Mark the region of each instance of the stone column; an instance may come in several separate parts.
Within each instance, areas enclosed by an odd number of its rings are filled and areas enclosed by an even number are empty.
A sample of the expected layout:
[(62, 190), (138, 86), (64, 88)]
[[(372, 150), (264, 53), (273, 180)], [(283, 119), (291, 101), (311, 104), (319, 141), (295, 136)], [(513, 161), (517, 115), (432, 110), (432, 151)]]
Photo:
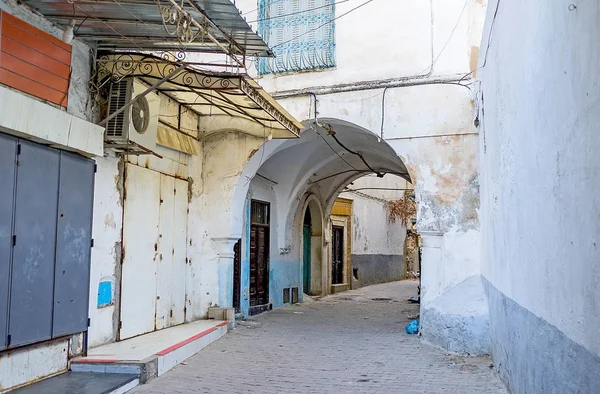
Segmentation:
[(218, 263), (218, 302), (220, 307), (227, 308), (231, 308), (233, 299), (233, 280), (234, 258), (234, 246), (239, 238), (224, 237), (222, 238), (212, 238), (217, 255)]
[(420, 274), (421, 276), (421, 286), (420, 301), (422, 308), (440, 294), (441, 277), (443, 270), (442, 248), (443, 242), (443, 232), (425, 231), (420, 233), (423, 244), (422, 249)]

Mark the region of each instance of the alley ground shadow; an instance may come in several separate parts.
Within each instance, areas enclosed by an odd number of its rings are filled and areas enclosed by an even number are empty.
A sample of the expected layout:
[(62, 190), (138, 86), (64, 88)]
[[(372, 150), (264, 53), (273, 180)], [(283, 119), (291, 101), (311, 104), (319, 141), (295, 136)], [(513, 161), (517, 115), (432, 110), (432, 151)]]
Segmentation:
[(463, 357), (448, 354), (441, 350), (421, 343), (417, 336), (406, 334), (404, 329), (407, 323), (418, 314), (418, 306), (406, 300), (416, 293), (417, 281), (403, 281), (371, 286), (272, 311), (239, 323), (235, 330), (163, 376), (135, 389), (133, 393), (398, 393), (507, 393), (491, 366), (489, 357)]

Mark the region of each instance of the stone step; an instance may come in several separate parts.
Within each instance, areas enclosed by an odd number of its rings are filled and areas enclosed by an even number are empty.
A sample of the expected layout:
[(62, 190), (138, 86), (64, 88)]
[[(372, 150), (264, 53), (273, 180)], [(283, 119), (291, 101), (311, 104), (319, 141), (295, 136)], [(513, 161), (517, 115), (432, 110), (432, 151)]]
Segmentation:
[(187, 324), (159, 331), (111, 344), (91, 349), (87, 357), (73, 359), (70, 364), (70, 371), (80, 373), (99, 373), (133, 375), (138, 376), (141, 384), (163, 374), (223, 336), (233, 327), (233, 322), (206, 320)]
[(62, 374), (27, 386), (10, 392), (12, 394), (37, 394), (41, 393), (48, 394), (123, 394), (140, 384), (140, 380), (137, 375), (105, 373), (81, 373), (67, 372)]

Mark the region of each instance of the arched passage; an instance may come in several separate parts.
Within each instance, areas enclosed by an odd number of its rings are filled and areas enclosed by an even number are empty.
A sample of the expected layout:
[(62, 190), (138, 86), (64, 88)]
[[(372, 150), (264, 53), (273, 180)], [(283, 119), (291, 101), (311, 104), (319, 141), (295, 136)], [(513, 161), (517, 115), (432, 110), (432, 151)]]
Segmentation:
[[(379, 178), (391, 174), (410, 180), (407, 169), (401, 159), (389, 145), (371, 132), (354, 124), (337, 119), (320, 119), (318, 123), (310, 123), (299, 139), (267, 142), (253, 155), (242, 172), (233, 194), (231, 209), (231, 226), (232, 238), (240, 234), (243, 239), (249, 238), (247, 207), (249, 202), (258, 200), (269, 202), (271, 211), (269, 257), (269, 302), (275, 308), (295, 301), (293, 294), (301, 295), (307, 286), (310, 294), (330, 294), (331, 275), (325, 263), (331, 247), (331, 221), (329, 216), (334, 202), (341, 191), (351, 182), (367, 174), (376, 174)], [(246, 270), (248, 277), (246, 283), (256, 283), (250, 270)], [(308, 237), (310, 231), (310, 243)]]

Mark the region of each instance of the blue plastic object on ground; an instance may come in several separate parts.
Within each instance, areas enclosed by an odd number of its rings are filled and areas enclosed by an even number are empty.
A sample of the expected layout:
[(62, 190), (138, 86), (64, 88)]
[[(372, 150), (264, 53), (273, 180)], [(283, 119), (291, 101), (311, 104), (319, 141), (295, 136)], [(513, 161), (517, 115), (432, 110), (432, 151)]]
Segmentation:
[(417, 334), (419, 329), (419, 321), (417, 320), (412, 320), (406, 327), (406, 333), (409, 334)]

